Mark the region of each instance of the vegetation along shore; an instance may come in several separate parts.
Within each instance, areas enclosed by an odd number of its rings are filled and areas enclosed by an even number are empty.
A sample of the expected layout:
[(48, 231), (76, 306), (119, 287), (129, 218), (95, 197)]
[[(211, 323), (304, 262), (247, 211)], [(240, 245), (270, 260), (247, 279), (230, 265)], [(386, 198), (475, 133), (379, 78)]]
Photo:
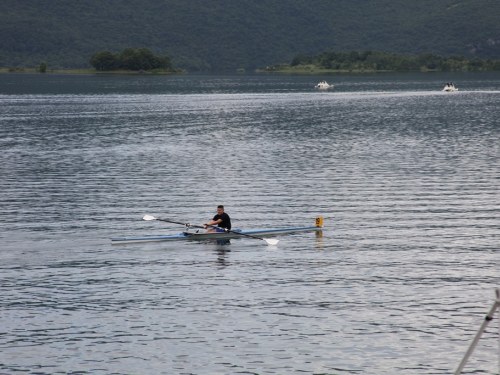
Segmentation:
[(423, 53), (416, 57), (400, 54), (375, 51), (364, 51), (336, 52), (330, 51), (312, 56), (301, 54), (296, 55), (290, 63), (285, 63), (269, 66), (258, 72), (270, 72), (304, 74), (313, 74), (353, 72), (423, 72), (440, 71), (444, 72), (451, 71), (500, 71), (500, 60), (474, 58), (469, 60), (464, 55), (453, 55), (445, 57), (429, 53)]
[[(462, 55), (441, 56), (430, 53), (423, 53), (416, 57), (400, 54), (375, 51), (363, 51), (337, 52), (329, 51), (313, 56), (302, 54), (296, 55), (290, 63), (282, 63), (255, 70), (256, 73), (314, 74), (337, 73), (407, 72), (456, 72), (479, 71), (500, 71), (500, 60), (475, 58), (469, 59)], [(120, 52), (101, 51), (92, 55), (89, 62), (93, 69), (78, 69), (64, 70), (47, 68), (46, 62), (41, 62), (38, 68), (0, 68), (0, 73), (33, 73), (38, 72), (84, 74), (186, 74), (186, 70), (175, 68), (172, 64), (171, 59), (167, 56), (156, 56), (147, 48), (135, 49), (128, 47)]]
[(148, 48), (140, 48), (136, 50), (130, 47), (126, 47), (122, 52), (111, 52), (107, 50), (98, 52), (92, 55), (89, 62), (93, 69), (73, 69), (69, 70), (55, 69), (48, 69), (46, 62), (42, 61), (38, 68), (0, 68), (0, 72), (27, 73), (33, 73), (37, 72), (44, 73), (48, 72), (55, 73), (94, 74), (181, 74), (187, 72), (182, 69), (178, 69), (173, 66), (170, 57), (164, 55), (160, 56), (154, 55)]

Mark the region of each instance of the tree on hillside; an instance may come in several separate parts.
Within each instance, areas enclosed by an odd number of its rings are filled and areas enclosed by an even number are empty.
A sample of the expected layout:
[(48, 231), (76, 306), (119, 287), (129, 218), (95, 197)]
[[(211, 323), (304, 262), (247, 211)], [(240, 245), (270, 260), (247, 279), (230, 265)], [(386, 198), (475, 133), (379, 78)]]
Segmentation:
[(441, 57), (431, 53), (427, 52), (423, 53), (421, 53), (417, 58), (416, 60), (419, 65), (427, 67), (429, 69), (435, 69), (440, 65), (442, 61)]
[(114, 70), (118, 68), (120, 64), (118, 58), (112, 53), (108, 51), (103, 51), (96, 53), (91, 56), (90, 63), (96, 70), (105, 71)]
[(137, 55), (136, 50), (130, 47), (126, 47), (119, 55), (120, 64), (120, 68), (127, 70), (140, 70), (140, 63)]
[(157, 64), (156, 57), (149, 49), (145, 48), (141, 48), (137, 50), (137, 57), (139, 64), (140, 69), (143, 70), (149, 70), (158, 69)]
[(139, 63), (140, 69), (145, 70), (169, 70), (173, 68), (170, 58), (167, 56), (155, 56), (149, 49), (145, 48), (141, 48), (137, 50), (137, 58)]
[(291, 63), (291, 66), (293, 66), (309, 64), (313, 61), (312, 60), (310, 56), (303, 54), (297, 54), (293, 59)]
[(109, 51), (102, 51), (95, 54), (91, 57), (90, 64), (97, 70), (114, 70), (119, 69), (135, 71), (143, 70), (146, 71), (156, 70), (173, 71), (173, 66), (171, 60), (168, 56), (156, 56), (148, 48), (141, 48), (137, 50), (127, 46), (122, 52), (114, 54)]
[(174, 70), (173, 65), (170, 58), (167, 56), (160, 56), (156, 59), (158, 59), (159, 68), (161, 69), (168, 70)]

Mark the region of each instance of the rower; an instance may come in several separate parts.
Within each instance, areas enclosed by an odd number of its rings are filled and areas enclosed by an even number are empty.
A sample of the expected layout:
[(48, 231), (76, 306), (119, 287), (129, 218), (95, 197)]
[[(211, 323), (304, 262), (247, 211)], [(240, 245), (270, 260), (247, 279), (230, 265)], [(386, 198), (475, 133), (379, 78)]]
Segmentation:
[[(231, 223), (230, 218), (228, 214), (224, 212), (224, 205), (217, 205), (217, 213), (212, 220), (208, 222), (203, 224), (205, 229), (208, 229), (207, 232), (224, 232), (224, 229), (231, 230)], [(217, 228), (213, 228), (214, 225), (217, 225)]]

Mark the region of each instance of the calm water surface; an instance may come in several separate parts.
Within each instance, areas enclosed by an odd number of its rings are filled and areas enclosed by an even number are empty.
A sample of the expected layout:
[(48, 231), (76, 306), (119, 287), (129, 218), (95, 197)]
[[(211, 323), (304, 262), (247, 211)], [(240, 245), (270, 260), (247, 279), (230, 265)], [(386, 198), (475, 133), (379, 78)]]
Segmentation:
[[(453, 374), (494, 300), (496, 288), (500, 286), (500, 74), (343, 75), (326, 77), (336, 87), (324, 92), (312, 88), (323, 76), (208, 76), (140, 77), (4, 74), (0, 76), (0, 374)], [(182, 226), (140, 220), (144, 214), (199, 224), (214, 216), (217, 203), (225, 205), (235, 228), (249, 229), (312, 225), (316, 216), (325, 217), (322, 234), (303, 233), (281, 237), (276, 248), (246, 237), (228, 244), (170, 242), (112, 246), (109, 238), (181, 233)], [(492, 321), (465, 369), (469, 372), (498, 375), (498, 319)], [(452, 94), (439, 91), (451, 80), (460, 91)]]

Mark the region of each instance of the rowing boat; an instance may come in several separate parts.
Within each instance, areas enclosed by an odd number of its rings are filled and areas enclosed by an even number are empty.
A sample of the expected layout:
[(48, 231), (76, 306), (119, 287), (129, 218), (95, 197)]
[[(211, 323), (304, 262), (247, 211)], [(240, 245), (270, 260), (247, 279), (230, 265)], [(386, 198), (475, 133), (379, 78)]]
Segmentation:
[(111, 244), (122, 244), (146, 242), (175, 241), (183, 240), (190, 241), (224, 240), (239, 238), (243, 236), (256, 237), (266, 237), (294, 233), (298, 232), (317, 231), (321, 230), (323, 228), (322, 218), (316, 218), (316, 226), (304, 227), (294, 227), (282, 228), (266, 229), (244, 230), (236, 229), (229, 232), (202, 232), (198, 231), (194, 232), (189, 232), (189, 229), (179, 234), (170, 235), (129, 238), (119, 238), (111, 239)]

